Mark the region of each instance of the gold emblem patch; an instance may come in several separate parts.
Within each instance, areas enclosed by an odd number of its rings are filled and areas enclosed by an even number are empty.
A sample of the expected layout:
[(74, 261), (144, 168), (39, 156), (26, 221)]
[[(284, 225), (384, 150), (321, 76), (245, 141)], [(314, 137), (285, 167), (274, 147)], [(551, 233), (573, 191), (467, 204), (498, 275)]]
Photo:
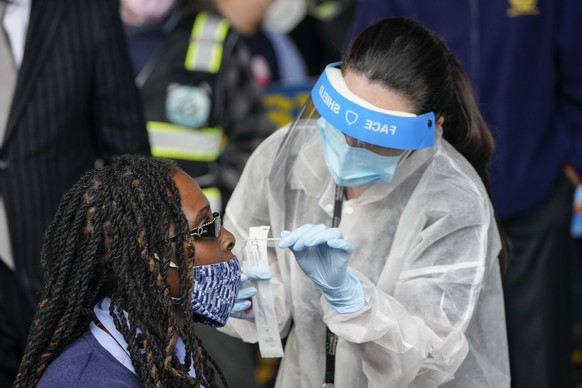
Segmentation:
[(514, 17), (528, 15), (538, 15), (540, 12), (537, 6), (537, 0), (508, 0), (510, 7), (507, 11), (508, 17)]

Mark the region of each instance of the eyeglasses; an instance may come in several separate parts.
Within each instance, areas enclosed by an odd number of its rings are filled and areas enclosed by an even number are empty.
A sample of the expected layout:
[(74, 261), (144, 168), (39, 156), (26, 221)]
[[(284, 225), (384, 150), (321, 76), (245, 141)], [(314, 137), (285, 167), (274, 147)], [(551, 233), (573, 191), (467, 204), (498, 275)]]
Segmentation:
[[(222, 223), (220, 215), (217, 211), (211, 214), (214, 217), (212, 221), (203, 224), (190, 230), (187, 234), (197, 239), (199, 238), (210, 237), (218, 238), (220, 236)], [(175, 235), (170, 237), (170, 241), (175, 242), (177, 238)]]

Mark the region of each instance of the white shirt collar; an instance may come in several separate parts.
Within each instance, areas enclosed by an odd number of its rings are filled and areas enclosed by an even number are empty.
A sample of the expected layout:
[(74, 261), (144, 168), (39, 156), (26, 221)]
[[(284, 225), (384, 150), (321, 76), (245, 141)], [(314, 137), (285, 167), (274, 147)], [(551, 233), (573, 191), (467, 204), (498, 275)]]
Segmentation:
[(14, 0), (6, 5), (4, 16), (2, 20), (2, 24), (7, 35), (12, 50), (13, 58), (18, 69), (20, 68), (23, 58), (26, 38), (30, 15), (31, 4), (30, 0)]
[[(136, 375), (136, 373), (131, 361), (131, 357), (128, 349), (128, 345), (123, 336), (116, 328), (109, 310), (111, 303), (111, 299), (106, 297), (96, 304), (93, 309), (96, 317), (111, 335), (111, 336), (97, 326), (95, 323), (91, 322), (90, 327), (90, 331), (100, 344), (114, 357), (129, 370)], [(180, 361), (184, 363), (185, 355), (185, 345), (182, 339), (178, 338), (175, 350), (175, 354)], [(194, 366), (192, 362), (189, 373), (193, 378), (195, 375)], [(126, 312), (123, 313), (127, 316)]]

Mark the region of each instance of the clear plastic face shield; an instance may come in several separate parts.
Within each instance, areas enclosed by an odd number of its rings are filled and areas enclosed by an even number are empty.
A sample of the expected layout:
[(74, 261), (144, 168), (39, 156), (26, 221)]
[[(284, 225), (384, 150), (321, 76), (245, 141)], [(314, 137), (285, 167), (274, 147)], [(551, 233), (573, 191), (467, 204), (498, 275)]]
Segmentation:
[(338, 185), (355, 187), (369, 185), (381, 179), (390, 182), (397, 166), (403, 162), (413, 150), (434, 146), (435, 126), (434, 112), (417, 115), (407, 112), (390, 111), (375, 106), (351, 92), (345, 82), (338, 62), (328, 65), (313, 88), (310, 97), (298, 118), (294, 121), (290, 130), (290, 137), (303, 137), (307, 135), (296, 133), (304, 130), (317, 131), (321, 137), (325, 162), (333, 178)]

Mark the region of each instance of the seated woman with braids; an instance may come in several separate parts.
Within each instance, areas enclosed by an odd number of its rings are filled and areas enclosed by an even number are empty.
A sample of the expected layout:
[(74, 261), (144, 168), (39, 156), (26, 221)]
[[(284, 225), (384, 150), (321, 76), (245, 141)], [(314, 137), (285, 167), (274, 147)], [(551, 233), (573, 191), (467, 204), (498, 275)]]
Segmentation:
[(58, 212), (46, 232), (42, 254), (42, 266), (45, 273), (45, 286), (14, 387), (200, 387), (227, 386), (223, 374), (202, 346), (194, 331), (195, 321), (215, 326), (224, 326), (234, 304), (239, 288), (241, 274), (238, 261), (231, 251), (235, 243), (233, 235), (221, 226), (220, 216), (210, 210), (207, 200), (194, 180), (171, 162), (136, 156), (122, 156), (104, 168), (88, 172), (63, 196)]

